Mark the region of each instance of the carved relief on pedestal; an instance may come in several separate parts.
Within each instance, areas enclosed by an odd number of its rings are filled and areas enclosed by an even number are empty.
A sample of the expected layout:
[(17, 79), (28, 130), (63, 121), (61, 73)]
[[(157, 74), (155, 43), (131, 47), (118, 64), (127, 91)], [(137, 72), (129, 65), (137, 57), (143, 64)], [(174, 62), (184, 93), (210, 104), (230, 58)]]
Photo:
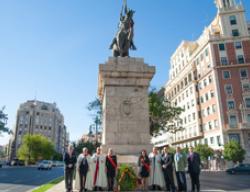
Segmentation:
[(128, 117), (132, 114), (132, 102), (130, 98), (126, 98), (126, 99), (122, 101), (120, 108), (121, 109), (121, 113), (124, 117), (124, 115)]

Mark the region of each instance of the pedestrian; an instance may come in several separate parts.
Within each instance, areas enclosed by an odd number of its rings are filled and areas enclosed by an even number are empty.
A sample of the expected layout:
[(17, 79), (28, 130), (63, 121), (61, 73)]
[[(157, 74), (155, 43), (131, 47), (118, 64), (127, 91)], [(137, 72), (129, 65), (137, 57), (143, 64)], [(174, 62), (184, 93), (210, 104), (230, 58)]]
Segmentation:
[(107, 177), (106, 170), (107, 172), (106, 165), (106, 156), (102, 154), (101, 148), (99, 147), (97, 147), (96, 152), (92, 157), (93, 165), (93, 169), (94, 169), (93, 173), (94, 175), (93, 182), (93, 186), (95, 191), (101, 191), (105, 188), (107, 188)]
[(158, 153), (158, 149), (155, 147), (154, 147), (152, 152), (149, 156), (150, 162), (150, 170), (149, 185), (151, 190), (160, 190), (165, 187), (165, 184), (162, 170), (161, 165), (161, 154)]
[(189, 155), (187, 161), (188, 159), (188, 171), (190, 175), (192, 188), (192, 192), (194, 192), (196, 187), (198, 192), (200, 191), (200, 183), (199, 179), (200, 171), (201, 162), (200, 159), (200, 155), (197, 153), (193, 151), (193, 147), (191, 145), (189, 148)]
[(75, 182), (75, 188), (81, 192), (89, 190), (92, 190), (93, 186), (93, 179), (91, 169), (91, 158), (89, 154), (88, 155), (88, 150), (87, 148), (83, 148), (82, 153), (78, 156), (77, 161), (76, 171), (77, 171)]
[(181, 148), (177, 146), (176, 151), (174, 158), (176, 174), (178, 189), (178, 191), (182, 191), (186, 192), (187, 191), (186, 176), (185, 169), (186, 171), (187, 163), (187, 159), (185, 154), (181, 152)]
[(174, 179), (173, 170), (174, 172), (173, 165), (174, 161), (173, 154), (169, 152), (169, 147), (168, 145), (165, 147), (164, 148), (161, 160), (162, 167), (165, 183), (167, 192), (168, 191), (175, 192), (176, 188), (175, 186)]
[(117, 168), (117, 159), (116, 155), (113, 154), (113, 151), (110, 147), (108, 150), (108, 155), (106, 157), (106, 167), (107, 171), (108, 187), (108, 191), (112, 191), (114, 190), (115, 176), (116, 178)]
[(76, 156), (74, 152), (74, 149), (72, 145), (69, 145), (67, 151), (64, 155), (64, 156), (63, 160), (65, 165), (64, 168), (65, 180), (65, 184), (66, 192), (72, 192), (73, 188), (73, 177), (76, 161), (77, 161)]
[(141, 180), (142, 188), (142, 190), (146, 191), (148, 186), (148, 179), (150, 172), (150, 161), (148, 156), (146, 150), (142, 150), (142, 151), (139, 157), (138, 162), (139, 172), (139, 176)]

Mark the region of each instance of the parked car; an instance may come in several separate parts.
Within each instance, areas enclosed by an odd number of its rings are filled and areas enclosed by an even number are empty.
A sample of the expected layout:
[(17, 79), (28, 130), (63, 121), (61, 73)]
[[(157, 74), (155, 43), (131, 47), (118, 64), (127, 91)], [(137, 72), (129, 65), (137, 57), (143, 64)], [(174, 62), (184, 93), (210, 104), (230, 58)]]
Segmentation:
[(235, 174), (239, 173), (250, 174), (250, 164), (240, 164), (232, 168), (227, 169), (226, 172), (230, 174)]
[(17, 159), (13, 159), (10, 164), (12, 166), (24, 166), (25, 165), (24, 161)]
[(42, 170), (46, 169), (47, 170), (51, 170), (53, 165), (52, 161), (48, 160), (45, 160), (41, 161), (38, 165), (38, 170)]

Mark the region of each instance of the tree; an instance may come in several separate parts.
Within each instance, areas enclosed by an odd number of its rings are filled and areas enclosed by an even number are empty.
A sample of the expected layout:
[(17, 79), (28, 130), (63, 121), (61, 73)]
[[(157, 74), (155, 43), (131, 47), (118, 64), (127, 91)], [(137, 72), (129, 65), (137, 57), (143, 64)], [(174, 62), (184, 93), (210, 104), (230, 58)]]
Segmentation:
[(97, 97), (95, 100), (90, 102), (87, 107), (88, 110), (92, 112), (91, 116), (95, 117), (93, 118), (94, 122), (98, 124), (100, 126), (102, 123), (102, 107), (101, 102)]
[(245, 154), (246, 152), (237, 141), (233, 140), (230, 140), (229, 142), (225, 144), (224, 149), (224, 158), (227, 160), (235, 162), (233, 163), (242, 162), (245, 158)]
[(11, 134), (12, 133), (10, 129), (6, 127), (7, 122), (8, 118), (7, 114), (4, 113), (5, 106), (4, 108), (3, 106), (1, 110), (0, 108), (0, 134), (3, 132)]
[(55, 152), (53, 156), (53, 160), (62, 161), (63, 159), (63, 154), (56, 152)]
[(209, 159), (207, 158), (213, 156), (214, 152), (212, 148), (211, 148), (206, 144), (199, 144), (194, 148), (194, 152), (195, 151), (200, 154), (201, 159), (205, 161), (206, 161)]
[(91, 112), (91, 116), (93, 117), (94, 124), (90, 126), (89, 134), (93, 134), (93, 129), (95, 129), (96, 143), (96, 148), (98, 144), (98, 132), (100, 132), (102, 123), (102, 106), (101, 102), (97, 97), (96, 99), (88, 104), (87, 109)]
[[(160, 93), (155, 90), (151, 90), (149, 93), (149, 108), (150, 128), (150, 134), (154, 136), (160, 134), (164, 132), (168, 132), (174, 134), (178, 132), (183, 130), (183, 127), (181, 127), (182, 121), (179, 116), (183, 111), (183, 109), (179, 107), (172, 106), (170, 102), (165, 98), (164, 94), (158, 94)], [(163, 88), (160, 92), (161, 93), (165, 93)]]
[[(96, 145), (90, 142), (86, 142), (80, 141), (78, 143), (72, 144), (74, 145), (76, 154), (79, 155), (81, 152), (82, 154), (82, 150), (84, 147), (88, 148), (88, 152), (91, 154), (93, 154), (96, 150)], [(100, 145), (100, 143), (98, 143), (97, 147), (101, 146)]]
[(21, 160), (23, 160), (29, 163), (34, 163), (39, 160), (46, 159), (51, 159), (53, 156), (55, 152), (53, 143), (48, 139), (44, 136), (35, 134), (36, 135), (31, 135), (27, 134), (23, 137), (21, 146), (18, 150), (18, 158)]

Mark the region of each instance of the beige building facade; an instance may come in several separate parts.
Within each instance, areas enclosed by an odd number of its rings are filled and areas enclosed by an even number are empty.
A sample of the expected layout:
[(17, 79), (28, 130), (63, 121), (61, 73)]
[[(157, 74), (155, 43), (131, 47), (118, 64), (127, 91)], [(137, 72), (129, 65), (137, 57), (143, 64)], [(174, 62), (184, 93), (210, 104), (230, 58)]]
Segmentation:
[(21, 104), (17, 112), (16, 124), (12, 146), (11, 155), (11, 159), (16, 158), (18, 149), (21, 145), (23, 136), (27, 134), (33, 135), (34, 134), (40, 134), (48, 138), (54, 143), (55, 149), (58, 153), (64, 153), (67, 146), (69, 142), (69, 137), (66, 126), (64, 124), (64, 118), (60, 111), (57, 107), (55, 103), (48, 103), (40, 101), (34, 100), (30, 100), (22, 104)]
[(152, 141), (155, 145), (160, 147), (167, 144), (178, 145), (184, 147), (201, 143), (207, 144), (216, 150), (223, 149), (224, 144), (230, 140), (234, 139), (240, 142), (247, 152), (247, 158), (250, 159), (250, 59), (250, 26), (246, 19), (245, 14), (244, 6), (238, 3), (234, 0), (216, 0), (216, 5), (218, 9), (217, 15), (210, 25), (205, 28), (200, 38), (193, 42), (187, 41), (183, 41), (172, 56), (169, 74), (169, 79), (165, 86), (165, 96), (170, 100), (173, 105), (181, 107), (185, 110), (181, 115), (182, 122), (180, 126), (184, 127), (183, 131), (179, 132), (174, 135), (166, 133), (159, 137), (153, 138)]

